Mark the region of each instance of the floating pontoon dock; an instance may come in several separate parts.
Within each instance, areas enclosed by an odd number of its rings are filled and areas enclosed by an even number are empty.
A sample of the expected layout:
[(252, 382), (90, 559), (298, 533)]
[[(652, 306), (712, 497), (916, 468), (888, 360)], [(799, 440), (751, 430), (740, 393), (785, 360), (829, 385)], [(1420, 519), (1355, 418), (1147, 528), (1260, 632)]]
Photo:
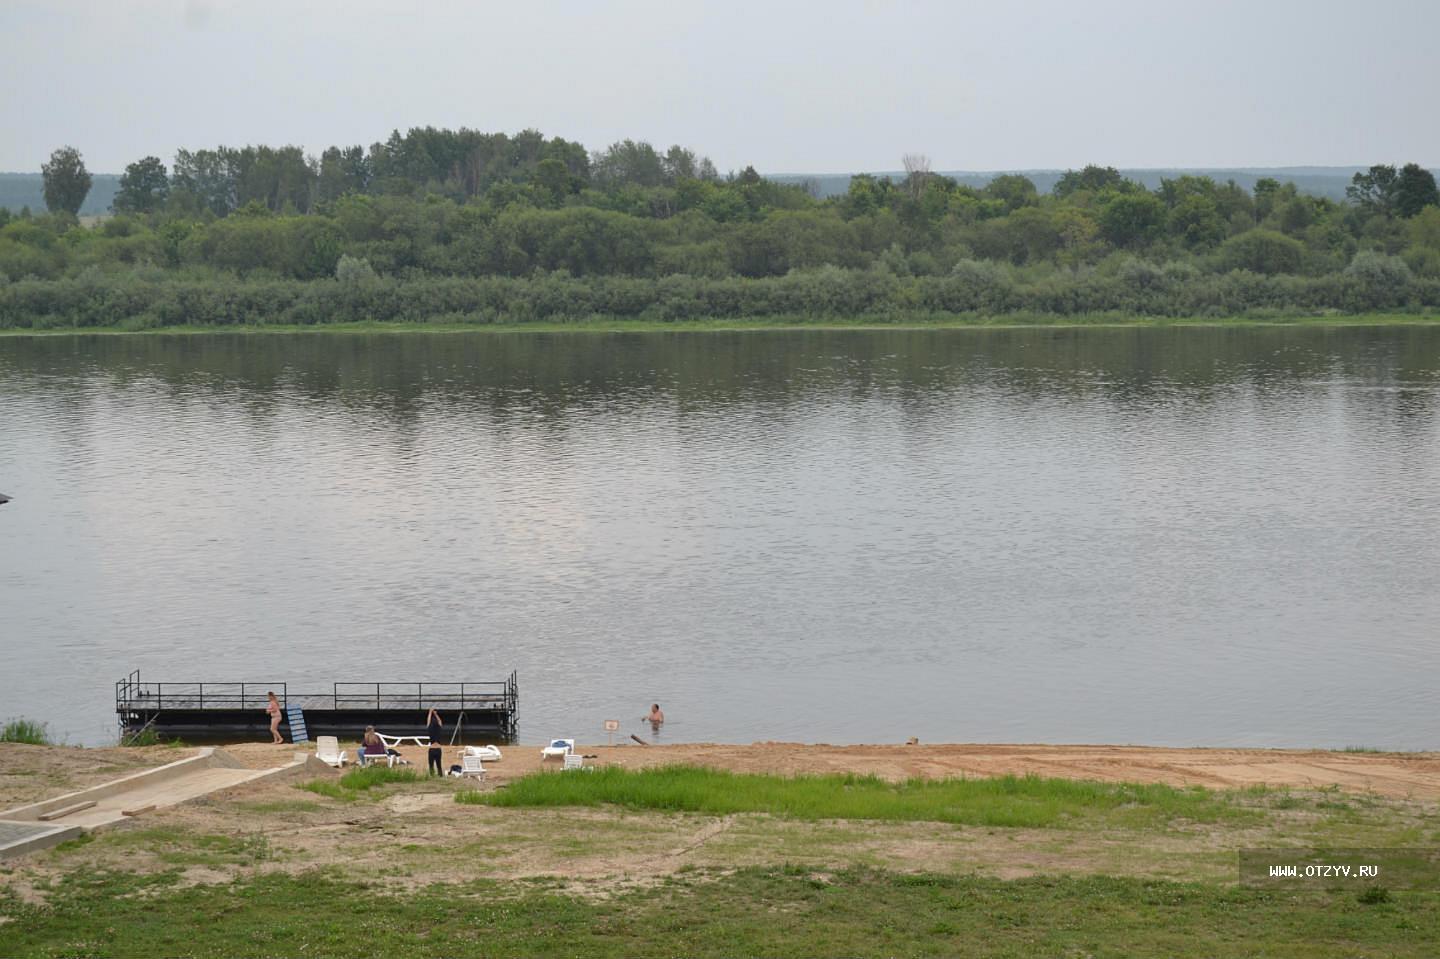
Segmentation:
[(281, 733), (291, 740), (289, 725), (291, 707), (300, 707), (310, 738), (326, 734), (356, 740), (370, 724), (387, 735), (425, 735), (428, 710), (439, 709), (445, 724), (447, 742), (458, 726), (458, 741), (513, 740), (518, 704), (518, 685), (515, 671), (504, 681), (447, 683), (380, 682), (376, 683), (333, 683), (329, 691), (296, 691), (283, 682), (142, 682), (138, 669), (116, 684), (116, 713), (123, 735), (134, 735), (151, 728), (158, 736), (200, 741), (269, 741), (267, 693), (273, 691), (283, 710)]

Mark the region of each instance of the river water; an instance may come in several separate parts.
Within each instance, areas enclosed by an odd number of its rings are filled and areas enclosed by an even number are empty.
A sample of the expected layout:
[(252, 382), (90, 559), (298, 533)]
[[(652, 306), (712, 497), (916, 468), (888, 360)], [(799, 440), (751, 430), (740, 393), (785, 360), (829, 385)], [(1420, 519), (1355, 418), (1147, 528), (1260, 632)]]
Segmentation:
[(651, 738), (640, 717), (656, 701), (670, 717), (661, 741), (965, 741), (1418, 748), (1440, 747), (1440, 433), (1440, 329), (1316, 327), (528, 334), (225, 335), (0, 339), (0, 489), (15, 498), (0, 510), (0, 715), (40, 718), (73, 743), (114, 741), (113, 682), (137, 667), (148, 681), (247, 680), (321, 689), (336, 681), (498, 679), (519, 670), (521, 740), (566, 736), (604, 742), (603, 720)]

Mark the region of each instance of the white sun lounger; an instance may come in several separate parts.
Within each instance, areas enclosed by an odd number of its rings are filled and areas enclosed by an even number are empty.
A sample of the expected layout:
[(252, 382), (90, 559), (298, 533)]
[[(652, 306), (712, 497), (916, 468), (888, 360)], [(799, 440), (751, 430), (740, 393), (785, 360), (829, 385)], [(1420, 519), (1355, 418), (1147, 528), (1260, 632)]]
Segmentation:
[(316, 740), (317, 748), (316, 757), (332, 767), (341, 768), (346, 764), (347, 755), (345, 751), (339, 749), (338, 738), (334, 736), (319, 736)]
[(563, 769), (567, 771), (571, 770), (586, 769), (583, 756), (579, 754), (569, 753), (564, 756), (564, 762)]
[(483, 760), (490, 761), (498, 761), (502, 759), (501, 751), (495, 746), (491, 745), (482, 745), (480, 746), (470, 745), (465, 747), (464, 754), (478, 757)]
[(546, 759), (554, 757), (562, 758), (574, 752), (575, 744), (575, 739), (553, 739), (549, 746), (542, 748), (541, 753), (542, 762)]

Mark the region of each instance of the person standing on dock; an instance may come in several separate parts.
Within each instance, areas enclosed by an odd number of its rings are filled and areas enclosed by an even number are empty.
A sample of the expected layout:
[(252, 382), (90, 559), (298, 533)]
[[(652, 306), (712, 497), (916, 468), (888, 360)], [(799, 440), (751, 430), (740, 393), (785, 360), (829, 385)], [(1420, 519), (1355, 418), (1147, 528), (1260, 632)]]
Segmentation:
[(438, 711), (432, 707), (429, 711), (427, 718), (427, 730), (430, 744), (428, 751), (428, 774), (443, 776), (441, 737), (443, 728), (443, 721)]
[(271, 691), (266, 693), (268, 698), (266, 710), (270, 717), (270, 727), (273, 744), (283, 744), (284, 740), (279, 731), (280, 724), (282, 719), (282, 711), (275, 693)]

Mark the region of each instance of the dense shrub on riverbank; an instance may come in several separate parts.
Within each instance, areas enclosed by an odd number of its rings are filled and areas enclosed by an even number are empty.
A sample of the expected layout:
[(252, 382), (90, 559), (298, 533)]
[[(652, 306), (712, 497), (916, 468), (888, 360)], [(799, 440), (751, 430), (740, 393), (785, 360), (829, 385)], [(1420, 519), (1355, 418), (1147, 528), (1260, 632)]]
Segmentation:
[(30, 280), (0, 284), (0, 328), (15, 329), (266, 325), (311, 325), (358, 322), (577, 322), (599, 317), (665, 322), (714, 318), (741, 320), (775, 317), (823, 320), (864, 316), (878, 319), (955, 314), (1035, 314), (1067, 317), (1106, 312), (1169, 317), (1223, 317), (1257, 313), (1303, 313), (1440, 308), (1440, 279), (1414, 277), (1394, 258), (1360, 256), (1347, 272), (1319, 276), (1265, 275), (1239, 270), (1213, 276), (1182, 267), (1161, 268), (1135, 259), (1114, 270), (1023, 271), (991, 263), (963, 260), (948, 276), (897, 276), (885, 270), (826, 267), (767, 278), (669, 276), (657, 278), (613, 277), (578, 278), (556, 273), (519, 277), (387, 277), (363, 273), (343, 280), (243, 279), (222, 275), (188, 279), (153, 271), (108, 275), (93, 271), (56, 281)]

